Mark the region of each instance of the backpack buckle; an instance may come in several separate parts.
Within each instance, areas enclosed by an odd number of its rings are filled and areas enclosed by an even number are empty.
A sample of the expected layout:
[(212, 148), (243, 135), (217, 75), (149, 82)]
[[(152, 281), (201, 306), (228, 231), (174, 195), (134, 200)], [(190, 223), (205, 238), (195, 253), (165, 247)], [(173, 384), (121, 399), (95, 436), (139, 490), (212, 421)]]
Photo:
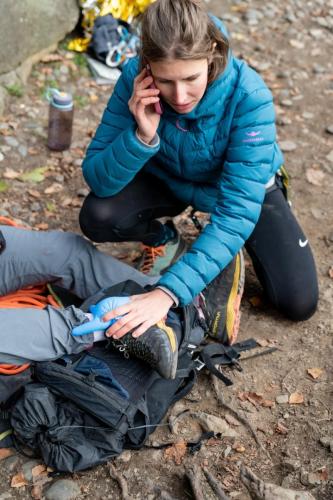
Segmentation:
[(205, 366), (205, 363), (198, 357), (196, 358), (195, 358), (194, 362), (195, 366), (195, 370), (197, 371), (201, 371)]

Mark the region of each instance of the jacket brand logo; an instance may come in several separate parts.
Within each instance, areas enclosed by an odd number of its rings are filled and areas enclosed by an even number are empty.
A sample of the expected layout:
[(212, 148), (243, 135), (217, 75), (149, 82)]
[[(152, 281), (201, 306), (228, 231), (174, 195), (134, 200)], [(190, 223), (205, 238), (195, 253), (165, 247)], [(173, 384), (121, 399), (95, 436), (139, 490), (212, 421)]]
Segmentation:
[(260, 134), (261, 132), (262, 131), (254, 132), (256, 131), (252, 131), (250, 132), (246, 132), (246, 134), (247, 136), (254, 137)]

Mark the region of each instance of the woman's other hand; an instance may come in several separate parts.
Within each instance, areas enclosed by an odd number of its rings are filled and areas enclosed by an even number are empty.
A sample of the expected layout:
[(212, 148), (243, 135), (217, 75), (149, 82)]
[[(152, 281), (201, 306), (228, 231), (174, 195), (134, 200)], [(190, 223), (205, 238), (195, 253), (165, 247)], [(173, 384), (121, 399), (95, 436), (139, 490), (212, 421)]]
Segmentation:
[(127, 333), (131, 331), (134, 338), (143, 334), (149, 328), (161, 320), (165, 318), (170, 308), (173, 304), (173, 300), (167, 293), (160, 289), (154, 289), (153, 291), (138, 295), (134, 295), (130, 297), (130, 302), (106, 314), (103, 318), (104, 321), (109, 321), (117, 317), (121, 316), (105, 333), (107, 337), (111, 337), (118, 339)]
[(155, 103), (159, 102), (159, 90), (155, 88), (150, 88), (150, 86), (153, 82), (153, 78), (147, 72), (145, 67), (134, 80), (133, 94), (128, 102), (129, 108), (137, 123), (139, 137), (148, 144), (152, 141), (156, 134), (160, 119), (160, 115), (155, 111), (154, 106)]

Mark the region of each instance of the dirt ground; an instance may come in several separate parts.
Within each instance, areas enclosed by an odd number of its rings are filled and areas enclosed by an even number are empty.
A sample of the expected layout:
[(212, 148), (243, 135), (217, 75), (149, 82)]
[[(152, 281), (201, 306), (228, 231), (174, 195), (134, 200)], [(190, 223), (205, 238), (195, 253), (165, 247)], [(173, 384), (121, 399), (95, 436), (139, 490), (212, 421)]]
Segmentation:
[[(277, 112), (278, 136), (285, 153), (285, 162), (291, 178), (291, 198), (294, 210), (312, 246), (317, 266), (320, 289), (320, 300), (317, 313), (307, 322), (293, 323), (283, 318), (266, 303), (250, 263), (247, 259), (245, 294), (242, 303), (241, 339), (253, 337), (266, 347), (277, 346), (276, 352), (241, 363), (244, 371), (231, 373), (235, 385), (227, 389), (220, 381), (217, 388), (228, 403), (251, 423), (268, 454), (260, 450), (246, 428), (219, 406), (211, 379), (206, 373), (201, 373), (195, 389), (169, 412), (176, 416), (185, 409), (227, 418), (226, 423), (238, 435), (234, 438), (219, 436), (204, 443), (198, 452), (180, 457), (178, 465), (165, 450), (145, 450), (124, 453), (114, 464), (127, 480), (130, 498), (169, 498), (184, 500), (191, 497), (191, 490), (184, 476), (184, 467), (193, 464), (206, 466), (220, 481), (229, 498), (246, 499), (250, 498), (239, 479), (240, 466), (246, 464), (263, 479), (289, 488), (310, 490), (316, 499), (333, 499), (333, 451), (321, 444), (320, 439), (333, 442), (332, 411), (332, 365), (333, 233), (332, 220), (333, 154), (333, 78), (332, 55), (333, 1), (274, 0), (267, 3), (211, 0), (209, 6), (212, 12), (224, 18), (231, 33), (234, 52), (260, 72), (273, 92)], [(80, 166), (85, 150), (98, 123), (112, 88), (95, 84), (82, 58), (59, 48), (58, 60), (42, 62), (35, 66), (22, 96), (19, 89), (13, 89), (7, 114), (0, 124), (0, 213), (39, 229), (61, 229), (79, 232), (78, 213), (87, 189), (82, 178)], [(72, 91), (75, 97), (74, 137), (71, 150), (61, 153), (52, 153), (46, 148), (47, 104), (43, 96), (46, 87), (54, 85)], [(119, 486), (110, 476), (108, 466), (104, 465), (69, 477), (80, 487), (81, 498), (112, 499), (121, 497)], [(174, 434), (164, 425), (149, 440), (154, 444), (196, 440), (202, 429), (194, 416), (181, 419)], [(31, 485), (11, 489), (11, 479), (28, 459), (20, 456), (11, 468), (0, 465), (0, 498), (31, 498)], [(139, 253), (137, 244), (107, 244), (100, 248), (131, 263)], [(195, 237), (196, 229), (184, 213), (175, 220), (188, 241)], [(204, 481), (204, 498), (215, 498)]]

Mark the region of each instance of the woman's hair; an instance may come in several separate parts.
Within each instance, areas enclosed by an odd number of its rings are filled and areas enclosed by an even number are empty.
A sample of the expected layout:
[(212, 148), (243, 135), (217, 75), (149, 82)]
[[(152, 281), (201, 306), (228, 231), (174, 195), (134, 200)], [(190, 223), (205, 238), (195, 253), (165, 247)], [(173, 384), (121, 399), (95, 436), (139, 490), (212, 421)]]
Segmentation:
[(229, 47), (229, 42), (212, 20), (206, 11), (201, 0), (158, 0), (151, 4), (143, 14), (141, 42), (141, 56), (142, 60), (158, 61), (168, 59), (192, 60), (197, 59), (208, 59), (209, 64), (208, 77), (209, 82), (213, 81), (224, 69), (226, 65)]

